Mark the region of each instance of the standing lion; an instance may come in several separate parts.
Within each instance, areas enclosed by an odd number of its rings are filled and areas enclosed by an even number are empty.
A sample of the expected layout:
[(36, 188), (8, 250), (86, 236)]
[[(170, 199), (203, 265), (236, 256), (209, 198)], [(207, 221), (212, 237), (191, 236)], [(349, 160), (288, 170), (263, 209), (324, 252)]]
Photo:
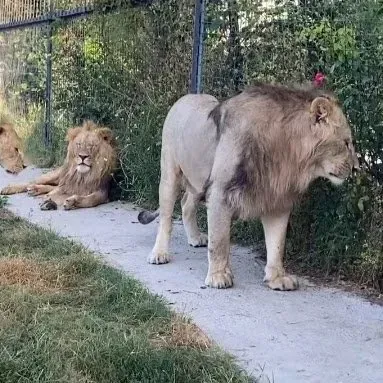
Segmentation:
[(115, 140), (111, 130), (97, 125), (91, 121), (85, 121), (82, 126), (69, 129), (67, 135), (68, 146), (66, 158), (62, 166), (43, 175), (31, 183), (10, 185), (1, 190), (1, 194), (14, 194), (28, 191), (31, 196), (44, 195), (44, 201), (40, 206), (42, 210), (55, 210), (59, 204), (67, 210), (78, 208), (94, 207), (107, 202), (109, 197), (109, 191), (113, 173), (116, 167), (117, 159)]
[[(354, 150), (350, 128), (338, 102), (333, 94), (319, 89), (297, 89), (280, 86), (259, 84), (221, 103), (209, 95), (187, 95), (178, 100), (170, 110), (165, 121), (162, 135), (161, 176), (159, 191), (159, 208), (155, 213), (143, 212), (139, 213), (139, 221), (145, 225), (160, 216), (159, 229), (154, 247), (149, 257), (149, 263), (160, 264), (169, 262), (169, 242), (171, 231), (173, 209), (180, 187), (184, 186), (185, 192), (181, 202), (184, 225), (189, 244), (196, 246), (208, 246), (209, 269), (205, 282), (208, 286), (219, 288), (232, 287), (233, 281), (229, 255), (230, 245), (230, 226), (233, 219), (245, 219), (260, 218), (264, 228), (267, 253), (267, 261), (264, 279), (272, 289), (293, 290), (299, 286), (295, 276), (286, 274), (283, 265), (286, 230), (290, 214), (294, 204), (313, 180), (319, 177), (327, 178), (335, 185), (341, 184), (359, 164)], [(196, 218), (197, 203), (204, 199), (207, 203), (208, 221), (208, 237), (199, 231)]]

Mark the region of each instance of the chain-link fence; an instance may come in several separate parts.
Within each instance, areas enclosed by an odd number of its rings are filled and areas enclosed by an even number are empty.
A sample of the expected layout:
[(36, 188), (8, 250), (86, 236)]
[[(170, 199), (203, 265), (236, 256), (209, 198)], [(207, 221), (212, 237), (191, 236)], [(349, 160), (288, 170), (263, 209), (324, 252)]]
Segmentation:
[[(220, 98), (229, 96), (256, 80), (288, 83), (310, 81), (318, 71), (325, 75), (327, 84), (338, 94), (355, 132), (357, 147), (364, 161), (365, 170), (355, 183), (349, 184), (339, 192), (326, 185), (315, 186), (310, 195), (316, 195), (304, 203), (296, 213), (302, 223), (291, 230), (295, 245), (289, 252), (298, 256), (315, 253), (309, 264), (330, 271), (352, 265), (353, 274), (360, 267), (359, 278), (377, 281), (383, 274), (383, 228), (375, 223), (381, 222), (383, 169), (383, 7), (380, 0), (115, 0), (0, 0), (0, 100), (15, 117), (35, 162), (47, 164), (61, 160), (65, 150), (64, 135), (68, 127), (89, 118), (111, 126), (118, 137), (122, 172), (119, 179), (121, 189), (136, 201), (157, 201), (161, 129), (166, 113), (175, 100), (189, 91), (204, 91)], [(252, 236), (250, 228), (241, 227), (239, 235)], [(366, 277), (365, 263), (374, 269)]]
[[(155, 197), (162, 122), (169, 106), (180, 96), (188, 92), (192, 67), (194, 0), (184, 1), (173, 0), (167, 1), (54, 1), (13, 1), (0, 1), (0, 46), (1, 52), (0, 79), (2, 99), (22, 127), (31, 156), (37, 163), (45, 165), (62, 160), (65, 150), (64, 136), (68, 127), (85, 119), (90, 119), (112, 126), (118, 136), (121, 150), (122, 188), (137, 199)], [(145, 167), (147, 174), (142, 174)]]

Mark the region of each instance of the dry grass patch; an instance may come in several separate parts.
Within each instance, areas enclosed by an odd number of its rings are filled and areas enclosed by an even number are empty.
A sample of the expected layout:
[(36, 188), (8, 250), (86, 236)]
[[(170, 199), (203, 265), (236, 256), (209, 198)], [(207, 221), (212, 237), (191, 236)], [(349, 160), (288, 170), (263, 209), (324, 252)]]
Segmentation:
[(213, 343), (207, 335), (196, 325), (185, 318), (175, 315), (172, 319), (170, 325), (170, 331), (167, 333), (158, 333), (152, 340), (154, 346), (161, 348), (184, 348), (202, 351), (210, 349), (213, 345)]
[(63, 287), (63, 282), (57, 267), (49, 263), (38, 263), (33, 260), (19, 257), (17, 258), (6, 258), (0, 259), (0, 286), (17, 286), (30, 289), (36, 292), (53, 292), (61, 290)]

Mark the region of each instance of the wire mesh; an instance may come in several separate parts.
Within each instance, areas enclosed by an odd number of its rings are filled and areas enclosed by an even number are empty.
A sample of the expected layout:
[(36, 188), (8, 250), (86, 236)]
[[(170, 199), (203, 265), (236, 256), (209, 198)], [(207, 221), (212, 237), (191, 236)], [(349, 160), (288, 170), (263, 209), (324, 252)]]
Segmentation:
[[(24, 49), (19, 45), (13, 47), (18, 56), (18, 64), (14, 60), (9, 62), (8, 67), (15, 71), (18, 65), (25, 68), (31, 57), (31, 51), (35, 58), (28, 70), (21, 71), (13, 82), (22, 84), (28, 94), (33, 91), (38, 93), (40, 97), (27, 102), (28, 106), (35, 105), (33, 110), (39, 109), (39, 123), (33, 123), (34, 129), (28, 134), (34, 152), (38, 154), (37, 162), (58, 162), (62, 160), (65, 150), (64, 136), (67, 128), (86, 119), (92, 119), (113, 128), (120, 144), (122, 176), (121, 185), (139, 199), (141, 195), (157, 194), (156, 180), (159, 176), (159, 165), (161, 127), (169, 105), (188, 91), (192, 51), (194, 0), (184, 1), (171, 0), (165, 3), (145, 1), (60, 1), (51, 3), (51, 11), (57, 14), (74, 7), (93, 7), (94, 11), (86, 17), (58, 19), (34, 30), (52, 30), (52, 115), (43, 112), (47, 104), (47, 83), (43, 81), (32, 84), (37, 78), (28, 75), (29, 71), (41, 75), (43, 80), (49, 79), (47, 70), (49, 34), (42, 35)], [(52, 148), (45, 149), (43, 144), (44, 130), (49, 116), (52, 122)], [(21, 106), (17, 91), (4, 95), (7, 104), (17, 107)], [(0, 35), (22, 36), (25, 32), (20, 28)], [(28, 110), (22, 113), (28, 121)], [(141, 171), (148, 168), (147, 175)]]
[(26, 139), (31, 133), (31, 124), (38, 124), (43, 115), (45, 106), (44, 101), (45, 97), (46, 73), (45, 59), (46, 45), (46, 28), (37, 27), (35, 28), (28, 28), (21, 30), (13, 30), (0, 33), (0, 106), (6, 109), (19, 123), (20, 134)]
[(44, 16), (50, 12), (50, 7), (52, 3), (50, 0), (0, 0), (0, 24), (14, 23)]

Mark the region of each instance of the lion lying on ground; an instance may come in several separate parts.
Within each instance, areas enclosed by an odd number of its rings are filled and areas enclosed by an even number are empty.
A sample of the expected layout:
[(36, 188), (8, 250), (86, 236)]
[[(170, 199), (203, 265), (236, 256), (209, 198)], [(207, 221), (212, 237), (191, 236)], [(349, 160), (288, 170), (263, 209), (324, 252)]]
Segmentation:
[[(232, 98), (220, 103), (211, 95), (186, 95), (176, 102), (169, 112), (165, 121), (162, 135), (161, 176), (159, 191), (159, 208), (155, 213), (143, 212), (139, 213), (139, 221), (145, 225), (160, 216), (159, 229), (154, 247), (149, 257), (149, 263), (160, 264), (169, 262), (169, 242), (171, 231), (173, 208), (181, 185), (186, 190), (181, 202), (184, 226), (189, 244), (196, 246), (208, 246), (209, 268), (205, 283), (210, 287), (225, 288), (233, 285), (233, 276), (230, 264), (230, 227), (232, 219), (243, 219), (260, 218), (264, 228), (267, 253), (267, 264), (265, 270), (265, 280), (270, 288), (281, 290), (294, 290), (299, 286), (296, 277), (285, 273), (283, 261), (287, 225), (293, 205), (313, 180), (319, 177), (327, 178), (334, 184), (341, 184), (359, 164), (354, 150), (350, 128), (338, 102), (333, 94), (317, 89), (298, 89), (262, 84), (253, 87)], [(208, 217), (208, 237), (199, 231), (196, 218), (197, 203), (204, 199), (207, 203)]]
[(43, 175), (31, 183), (7, 186), (2, 190), (0, 194), (14, 194), (28, 191), (31, 196), (46, 195), (41, 205), (41, 210), (55, 210), (59, 204), (67, 210), (79, 208), (93, 207), (108, 202), (109, 190), (113, 172), (116, 167), (117, 158), (114, 138), (110, 129), (97, 126), (94, 122), (86, 121), (82, 126), (69, 129), (67, 135), (68, 146), (66, 158), (63, 165), (57, 169)]
[(10, 173), (17, 174), (26, 167), (24, 158), (24, 154), (22, 148), (22, 142), (11, 123), (4, 120), (0, 119), (0, 164), (6, 171)]

